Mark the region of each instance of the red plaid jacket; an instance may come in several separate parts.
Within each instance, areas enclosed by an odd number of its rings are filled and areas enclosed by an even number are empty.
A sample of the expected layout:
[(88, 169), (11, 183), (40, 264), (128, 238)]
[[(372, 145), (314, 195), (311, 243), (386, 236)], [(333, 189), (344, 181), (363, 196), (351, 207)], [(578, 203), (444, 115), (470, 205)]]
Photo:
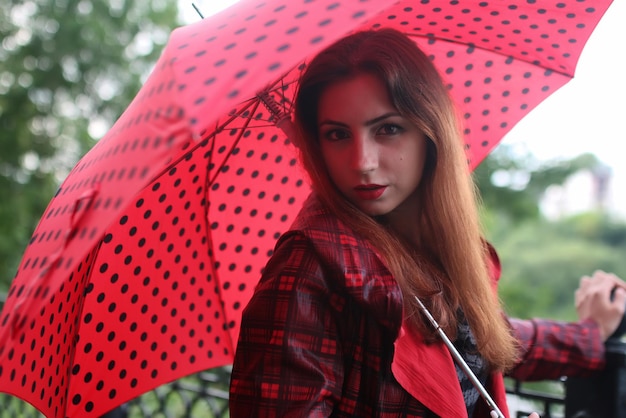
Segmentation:
[[(314, 198), (310, 197), (290, 231), (281, 237), (250, 302), (243, 313), (241, 330), (231, 378), (230, 399), (231, 418), (254, 417), (440, 417), (459, 418), (467, 415), (451, 356), (442, 344), (425, 345), (418, 342), (409, 353), (401, 347), (407, 340), (399, 337), (402, 321), (401, 292), (396, 282), (369, 244), (360, 240), (334, 217), (329, 215)], [(511, 320), (523, 348), (522, 361), (511, 374), (518, 379), (552, 379), (602, 368), (604, 354), (597, 327), (593, 323), (567, 324), (540, 320), (532, 321)], [(493, 374), (487, 388), (506, 414), (505, 395), (501, 375)], [(408, 391), (399, 383), (391, 369), (396, 349), (398, 353), (394, 367), (403, 371), (400, 381), (410, 377)], [(484, 405), (479, 405), (474, 417), (490, 417)]]

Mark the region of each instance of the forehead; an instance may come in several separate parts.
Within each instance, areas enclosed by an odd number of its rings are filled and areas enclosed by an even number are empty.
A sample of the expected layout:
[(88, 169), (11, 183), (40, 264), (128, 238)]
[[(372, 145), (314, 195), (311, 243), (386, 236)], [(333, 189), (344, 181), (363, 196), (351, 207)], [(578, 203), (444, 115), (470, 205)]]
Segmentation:
[(396, 110), (392, 104), (386, 85), (377, 77), (371, 74), (363, 73), (355, 76), (337, 81), (329, 85), (321, 92), (318, 104), (318, 119), (321, 120), (331, 116), (354, 117), (366, 117), (376, 116), (383, 112), (388, 112)]

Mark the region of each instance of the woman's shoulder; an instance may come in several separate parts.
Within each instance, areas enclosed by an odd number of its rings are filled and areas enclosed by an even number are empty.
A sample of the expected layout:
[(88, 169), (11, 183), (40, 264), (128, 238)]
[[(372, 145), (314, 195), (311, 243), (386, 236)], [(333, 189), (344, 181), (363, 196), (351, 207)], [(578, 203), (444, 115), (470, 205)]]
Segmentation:
[(316, 275), (312, 279), (321, 281), (330, 288), (347, 293), (360, 304), (378, 307), (401, 306), (401, 291), (396, 281), (371, 245), (366, 242), (344, 224), (318, 201), (313, 195), (306, 202), (290, 230), (281, 236), (275, 248), (274, 261), (268, 264), (274, 274), (278, 271), (299, 272), (304, 275)]
[(337, 269), (341, 272), (356, 265), (369, 270), (390, 275), (376, 251), (367, 241), (359, 236), (344, 223), (313, 194), (306, 201), (289, 231), (280, 238), (277, 244), (277, 249), (282, 245), (302, 245), (302, 241), (306, 241), (311, 248), (318, 256), (321, 262), (328, 268)]

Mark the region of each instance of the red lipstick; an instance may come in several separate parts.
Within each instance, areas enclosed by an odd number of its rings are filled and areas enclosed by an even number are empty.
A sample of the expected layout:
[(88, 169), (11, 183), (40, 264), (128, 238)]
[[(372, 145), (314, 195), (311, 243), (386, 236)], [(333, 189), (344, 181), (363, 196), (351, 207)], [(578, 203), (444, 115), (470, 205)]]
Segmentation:
[(383, 194), (387, 187), (388, 186), (383, 186), (375, 184), (368, 184), (366, 185), (360, 185), (355, 187), (354, 190), (358, 197), (364, 200), (375, 200), (379, 198)]

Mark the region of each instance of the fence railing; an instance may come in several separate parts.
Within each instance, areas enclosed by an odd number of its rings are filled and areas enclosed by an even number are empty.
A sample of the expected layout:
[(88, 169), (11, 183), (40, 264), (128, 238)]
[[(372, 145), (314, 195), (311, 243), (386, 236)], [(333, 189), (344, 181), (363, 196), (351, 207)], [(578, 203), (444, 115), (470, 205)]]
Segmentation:
[(506, 383), (507, 397), (510, 412), (512, 417), (521, 418), (527, 418), (531, 412), (538, 412), (542, 418), (561, 418), (565, 417), (565, 405), (566, 399), (565, 392), (565, 380), (525, 383), (515, 380), (507, 379)]

